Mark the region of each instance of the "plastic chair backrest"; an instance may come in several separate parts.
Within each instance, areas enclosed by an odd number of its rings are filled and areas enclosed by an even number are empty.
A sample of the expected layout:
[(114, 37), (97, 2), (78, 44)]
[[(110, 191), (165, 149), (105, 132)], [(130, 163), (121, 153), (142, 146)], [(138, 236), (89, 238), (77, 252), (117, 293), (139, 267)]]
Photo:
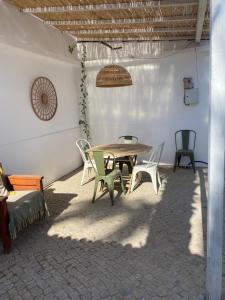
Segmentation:
[[(100, 150), (95, 150), (88, 154), (88, 156), (93, 166), (94, 170), (96, 174), (97, 175), (102, 176), (106, 176), (106, 167), (107, 163), (105, 165), (105, 162), (104, 151)], [(109, 152), (106, 153), (109, 160), (109, 157), (113, 162), (112, 169), (116, 168), (115, 167), (115, 158), (114, 154), (113, 154)], [(94, 166), (93, 161), (93, 159), (95, 164)], [(108, 176), (110, 174), (108, 173), (107, 173)]]
[(83, 139), (80, 139), (76, 141), (76, 144), (79, 150), (81, 155), (84, 162), (89, 160), (87, 154), (84, 152), (92, 147), (91, 146), (89, 142), (87, 140)]
[(162, 153), (164, 148), (165, 142), (162, 143), (155, 148), (153, 150), (150, 155), (149, 161), (149, 165), (153, 165), (151, 164), (154, 163), (154, 165), (158, 166), (159, 163), (161, 158)]
[[(190, 130), (184, 129), (186, 130), (180, 130), (175, 132), (175, 140), (176, 150), (180, 149), (183, 150), (193, 150), (195, 149), (196, 133), (194, 130)], [(179, 144), (180, 146), (180, 147), (178, 146)]]
[(118, 139), (119, 143), (130, 144), (134, 144), (138, 143), (138, 138), (135, 136), (126, 135), (124, 136), (120, 136)]
[(95, 162), (96, 167), (96, 171), (98, 175), (103, 176), (107, 175), (105, 173), (104, 153), (104, 152), (100, 150), (96, 150), (92, 152), (92, 155)]

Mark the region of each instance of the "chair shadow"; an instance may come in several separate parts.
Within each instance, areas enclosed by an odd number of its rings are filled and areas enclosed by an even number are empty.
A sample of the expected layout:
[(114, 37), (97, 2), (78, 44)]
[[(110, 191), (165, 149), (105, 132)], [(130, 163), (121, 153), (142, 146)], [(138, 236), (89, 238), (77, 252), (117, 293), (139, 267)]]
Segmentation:
[[(114, 187), (114, 202), (117, 202), (119, 198), (120, 198), (123, 193), (122, 189), (121, 188), (120, 183), (116, 181)], [(100, 186), (99, 190), (102, 193), (97, 197), (95, 198), (95, 202), (101, 199), (108, 194), (109, 194), (109, 192), (107, 187), (106, 184), (103, 188), (103, 189), (102, 191)], [(117, 191), (116, 197), (115, 195), (115, 191)], [(100, 185), (100, 183), (98, 184)]]
[[(204, 277), (203, 269), (205, 265), (204, 259), (200, 254), (192, 252), (190, 245), (193, 236), (192, 219), (196, 212), (196, 191), (197, 185), (194, 174), (188, 171), (182, 178), (177, 170), (175, 174), (165, 169), (163, 176), (163, 188), (160, 192), (160, 199), (153, 204), (141, 194), (129, 194), (127, 200), (116, 201), (113, 210), (111, 204), (101, 198), (107, 193), (100, 197), (99, 205), (91, 205), (91, 199), (85, 199), (73, 210), (66, 214), (62, 214), (72, 203), (78, 195), (74, 193), (57, 193), (52, 187), (45, 191), (46, 201), (51, 214), (50, 221), (23, 232), (15, 243), (12, 253), (6, 260), (7, 264), (1, 264), (4, 273), (9, 269), (15, 276), (14, 280), (20, 281), (22, 286), (31, 294), (31, 289), (27, 288), (28, 284), (26, 278), (34, 276), (47, 289), (48, 284), (49, 295), (62, 292), (61, 299), (68, 297), (75, 299), (99, 299), (103, 298), (123, 300), (134, 299), (150, 299), (154, 298), (173, 299), (184, 297), (186, 299), (195, 299), (204, 292)], [(104, 224), (112, 224), (114, 217), (117, 221), (116, 226), (104, 235), (103, 239), (90, 240), (83, 238), (62, 237), (60, 232), (49, 236), (49, 229), (58, 215), (63, 217), (55, 222), (62, 222), (62, 228), (68, 219), (75, 231), (83, 228), (76, 229), (76, 224), (88, 224), (87, 231), (99, 225), (105, 231)], [(129, 242), (123, 243), (135, 233), (144, 229), (147, 233), (145, 242), (136, 247)], [(23, 274), (15, 273), (20, 264), (27, 271)], [(202, 192), (202, 201), (206, 202), (206, 193)], [(203, 177), (200, 183), (201, 189), (205, 185)], [(122, 192), (120, 189), (116, 198), (121, 197)], [(0, 256), (1, 263), (4, 256)], [(0, 275), (0, 284), (3, 279)], [(6, 293), (11, 293), (9, 288)], [(33, 254), (27, 257), (27, 253)]]
[(55, 189), (53, 188), (49, 188), (44, 190), (44, 195), (47, 206), (50, 214), (49, 219), (50, 220), (53, 222), (53, 220), (69, 207), (71, 203), (70, 204), (71, 200), (78, 196), (78, 194), (68, 193), (55, 193)]

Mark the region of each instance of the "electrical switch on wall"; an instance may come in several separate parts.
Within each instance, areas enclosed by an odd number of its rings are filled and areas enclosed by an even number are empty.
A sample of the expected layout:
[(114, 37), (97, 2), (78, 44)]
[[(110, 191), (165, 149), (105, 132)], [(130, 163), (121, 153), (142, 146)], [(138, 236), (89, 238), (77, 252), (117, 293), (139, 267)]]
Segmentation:
[(184, 104), (187, 105), (193, 105), (198, 103), (198, 89), (196, 88), (194, 88), (194, 86), (192, 78), (183, 78), (184, 88)]

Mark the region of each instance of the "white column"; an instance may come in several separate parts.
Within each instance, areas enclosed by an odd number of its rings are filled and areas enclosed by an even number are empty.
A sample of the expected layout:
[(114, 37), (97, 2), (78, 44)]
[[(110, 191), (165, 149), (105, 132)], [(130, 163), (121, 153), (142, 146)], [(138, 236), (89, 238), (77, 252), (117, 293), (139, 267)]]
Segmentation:
[(211, 0), (211, 12), (210, 10), (211, 28), (210, 55), (210, 70), (211, 74), (210, 85), (210, 111), (209, 134), (209, 187), (207, 229), (207, 299), (214, 300), (221, 300), (222, 284), (222, 260), (223, 238), (223, 215), (224, 181), (224, 161), (225, 141), (224, 137), (225, 117), (224, 109), (225, 105), (225, 0)]

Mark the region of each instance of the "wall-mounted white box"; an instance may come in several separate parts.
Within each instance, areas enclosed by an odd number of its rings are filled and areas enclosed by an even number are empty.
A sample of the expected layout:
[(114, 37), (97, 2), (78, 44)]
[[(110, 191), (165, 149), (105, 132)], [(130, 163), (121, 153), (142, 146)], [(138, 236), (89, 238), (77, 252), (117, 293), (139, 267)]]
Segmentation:
[(185, 89), (184, 92), (184, 104), (187, 105), (193, 105), (198, 103), (198, 89), (196, 88), (192, 88), (194, 89)]

